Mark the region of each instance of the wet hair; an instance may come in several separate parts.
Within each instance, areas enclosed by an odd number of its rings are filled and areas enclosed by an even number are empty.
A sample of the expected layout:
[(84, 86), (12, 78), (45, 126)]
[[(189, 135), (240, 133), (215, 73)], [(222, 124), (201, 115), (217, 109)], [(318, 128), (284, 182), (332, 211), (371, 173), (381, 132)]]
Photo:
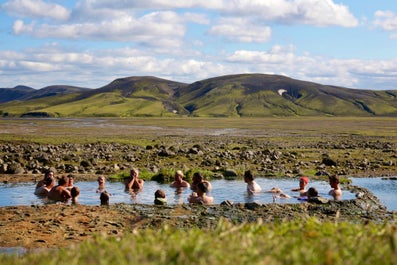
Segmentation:
[(309, 198), (310, 197), (316, 197), (318, 196), (318, 192), (316, 188), (312, 187), (310, 187), (307, 192)]
[(198, 190), (202, 191), (204, 193), (208, 192), (208, 188), (206, 184), (202, 182), (197, 185)]
[(195, 178), (199, 181), (197, 182), (202, 182), (203, 181), (203, 177), (201, 173), (199, 172), (195, 172), (193, 175), (193, 179), (195, 179)]
[(50, 173), (54, 173), (53, 174), (55, 173), (51, 170), (49, 170), (45, 172), (45, 178), (48, 177), (49, 177)]
[(71, 179), (75, 179), (74, 175), (70, 174), (67, 176), (68, 179), (73, 178)]
[(156, 191), (154, 195), (155, 195), (155, 198), (165, 198), (166, 196), (164, 191), (160, 189), (156, 190)]
[(73, 198), (74, 198), (78, 196), (79, 194), (80, 196), (80, 189), (77, 187), (73, 187), (70, 192), (71, 192), (72, 199)]
[(103, 191), (102, 193), (101, 191), (100, 197), (101, 205), (109, 205), (109, 201), (110, 197), (108, 192), (107, 191)]
[(63, 185), (67, 184), (68, 182), (68, 178), (66, 176), (62, 176), (62, 177), (58, 179), (58, 184), (62, 186)]
[(331, 175), (333, 176), (329, 176), (329, 180), (330, 182), (334, 182), (339, 184), (339, 176), (335, 175)]
[(43, 181), (46, 186), (49, 186), (54, 180), (52, 177), (48, 176), (46, 176), (44, 180), (45, 181)]
[(253, 181), (254, 180), (254, 176), (251, 170), (247, 170), (246, 172), (245, 170), (244, 177), (245, 178), (249, 181)]

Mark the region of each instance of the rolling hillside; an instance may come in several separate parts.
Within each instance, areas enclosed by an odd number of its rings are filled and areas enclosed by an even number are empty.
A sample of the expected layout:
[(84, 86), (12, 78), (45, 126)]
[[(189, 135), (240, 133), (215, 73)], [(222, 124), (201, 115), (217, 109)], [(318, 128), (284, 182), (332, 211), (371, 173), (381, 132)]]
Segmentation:
[(0, 101), (0, 115), (17, 117), (22, 116), (81, 117), (98, 116), (107, 117), (162, 116), (233, 117), (305, 116), (397, 116), (397, 90), (391, 90), (386, 91), (353, 89), (325, 85), (292, 79), (288, 77), (277, 75), (253, 74), (241, 74), (216, 77), (187, 84), (154, 77), (129, 77), (117, 79), (102, 87), (95, 89), (79, 88), (67, 86), (52, 86), (37, 90), (24, 87), (0, 90), (0, 95), (13, 94)]

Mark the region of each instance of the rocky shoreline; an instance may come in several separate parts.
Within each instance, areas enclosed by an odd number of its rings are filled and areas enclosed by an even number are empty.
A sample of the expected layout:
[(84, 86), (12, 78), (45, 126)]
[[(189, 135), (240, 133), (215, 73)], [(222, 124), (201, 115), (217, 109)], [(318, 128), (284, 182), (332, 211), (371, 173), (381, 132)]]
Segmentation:
[[(253, 169), (263, 176), (273, 176), (295, 177), (308, 171), (313, 172), (312, 177), (325, 178), (324, 172), (346, 176), (395, 176), (397, 152), (394, 143), (368, 139), (350, 140), (342, 139), (331, 142), (317, 142), (303, 145), (299, 143), (280, 146), (265, 140), (234, 138), (189, 139), (176, 137), (166, 144), (156, 144), (143, 146), (113, 143), (69, 144), (0, 143), (0, 183), (35, 182), (42, 178), (45, 171), (50, 168), (55, 169), (57, 175), (68, 174), (76, 175), (78, 181), (93, 180), (99, 175), (109, 176), (128, 169), (133, 166), (155, 173), (164, 168), (181, 169), (198, 168), (216, 173), (218, 177), (224, 177), (225, 172), (239, 172), (247, 167)], [(365, 189), (345, 183), (344, 189), (349, 189), (358, 195), (355, 200), (331, 201), (321, 204), (309, 203), (291, 204), (225, 203), (220, 205), (206, 206), (184, 204), (180, 205), (161, 206), (132, 204), (115, 204), (107, 207), (80, 205), (45, 205), (0, 207), (0, 247), (14, 247), (35, 248), (68, 246), (90, 238), (99, 233), (111, 236), (121, 236), (137, 229), (156, 228), (166, 225), (180, 229), (188, 229), (194, 227), (209, 229), (214, 228), (220, 220), (227, 220), (233, 223), (256, 222), (260, 221), (264, 223), (289, 220), (302, 220), (313, 217), (321, 221), (350, 222), (397, 222), (397, 213), (386, 209), (372, 193)]]
[(132, 166), (155, 173), (164, 168), (172, 168), (181, 169), (198, 168), (214, 172), (221, 177), (227, 172), (236, 172), (245, 168), (253, 169), (263, 176), (281, 176), (292, 177), (312, 169), (316, 171), (314, 175), (320, 175), (325, 172), (332, 174), (358, 176), (390, 176), (397, 172), (397, 148), (393, 143), (387, 142), (356, 140), (343, 140), (331, 142), (319, 142), (305, 145), (299, 144), (286, 147), (277, 146), (264, 140), (235, 138), (225, 139), (197, 139), (175, 138), (169, 145), (159, 144), (141, 146), (115, 143), (69, 144), (44, 144), (24, 143), (0, 143), (0, 174), (3, 180), (7, 180), (7, 176), (14, 181), (31, 176), (43, 175), (50, 168), (60, 174), (74, 174), (87, 178), (97, 175), (112, 175), (124, 170), (128, 170)]

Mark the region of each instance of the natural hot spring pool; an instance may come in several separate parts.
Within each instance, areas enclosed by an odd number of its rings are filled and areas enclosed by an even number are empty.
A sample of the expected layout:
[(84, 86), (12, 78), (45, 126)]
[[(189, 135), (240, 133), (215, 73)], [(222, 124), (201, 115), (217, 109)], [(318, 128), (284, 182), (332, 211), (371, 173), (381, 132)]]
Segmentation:
[(378, 177), (376, 178), (352, 178), (352, 184), (356, 186), (364, 187), (370, 191), (381, 201), (383, 205), (387, 207), (388, 210), (392, 210), (397, 211), (397, 177), (383, 178)]
[[(183, 189), (181, 193), (177, 193), (174, 188), (169, 187), (169, 184), (162, 184), (152, 181), (146, 181), (143, 190), (134, 197), (124, 191), (124, 186), (122, 182), (112, 182), (108, 181), (106, 184), (106, 190), (111, 193), (110, 204), (119, 203), (130, 203), (153, 204), (154, 198), (154, 192), (158, 189), (163, 189), (167, 196), (168, 204), (176, 204), (187, 203), (187, 198), (191, 193), (191, 189)], [(269, 203), (273, 203), (273, 194), (264, 192), (249, 196), (246, 192), (246, 184), (241, 180), (213, 180), (211, 183), (213, 188), (210, 194), (214, 197), (214, 203), (218, 204), (226, 200), (232, 201), (236, 203), (252, 202)], [(34, 195), (35, 184), (31, 183), (20, 183), (16, 184), (0, 184), (0, 206), (36, 205), (46, 203), (46, 199), (40, 198)], [(274, 187), (278, 187), (291, 197), (299, 194), (290, 190), (298, 186), (298, 180), (294, 179), (278, 179), (256, 178), (257, 183), (261, 186), (263, 190), (268, 190)], [(74, 184), (79, 187), (81, 191), (79, 199), (79, 204), (92, 205), (100, 205), (99, 194), (96, 193), (97, 185), (97, 181), (85, 182), (77, 182)], [(328, 194), (330, 187), (328, 182), (322, 181), (312, 180), (307, 187), (315, 187), (319, 191), (319, 195), (328, 199), (332, 199)], [(297, 198), (288, 198), (290, 199), (277, 198), (276, 203), (301, 203)], [(345, 190), (343, 194), (343, 199), (351, 199), (355, 198), (355, 194)]]

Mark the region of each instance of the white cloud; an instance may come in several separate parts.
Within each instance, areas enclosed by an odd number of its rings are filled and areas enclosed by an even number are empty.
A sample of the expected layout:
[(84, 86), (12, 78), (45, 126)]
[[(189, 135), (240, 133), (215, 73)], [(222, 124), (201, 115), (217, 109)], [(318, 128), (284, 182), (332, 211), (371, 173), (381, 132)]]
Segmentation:
[(212, 5), (205, 6), (205, 4), (200, 1), (195, 1), (207, 8), (216, 10), (222, 14), (228, 14), (232, 16), (243, 16), (252, 18), (253, 17), (266, 21), (275, 21), (288, 24), (306, 24), (318, 26), (333, 26), (354, 27), (358, 25), (358, 21), (345, 5), (335, 3), (331, 0), (291, 0), (241, 0), (237, 1), (225, 0), (217, 0), (217, 4), (213, 4), (213, 1), (206, 1)]
[(10, 14), (22, 17), (35, 18), (49, 18), (57, 20), (63, 21), (68, 19), (70, 15), (70, 11), (66, 8), (60, 5), (51, 3), (47, 3), (41, 0), (10, 0), (2, 5), (3, 9)]
[(169, 47), (176, 47), (180, 46), (181, 38), (184, 36), (186, 29), (181, 18), (175, 13), (168, 10), (163, 12), (153, 12), (137, 18), (130, 16), (122, 16), (109, 20), (105, 20), (96, 23), (94, 22), (56, 25), (52, 24), (42, 24), (38, 25), (33, 22), (29, 24), (25, 24), (19, 20), (14, 23), (14, 34), (29, 34), (38, 38), (82, 39), (120, 41), (142, 43), (146, 45), (154, 46), (165, 45)]
[(38, 88), (54, 84), (78, 85), (94, 88), (102, 86), (119, 77), (146, 75), (151, 75), (189, 83), (211, 77), (228, 74), (251, 73), (283, 74), (293, 78), (326, 84), (349, 87), (375, 89), (389, 89), (387, 83), (397, 83), (397, 60), (386, 60), (380, 61), (362, 60), (330, 59), (309, 54), (298, 55), (295, 46), (274, 46), (267, 51), (239, 50), (230, 54), (195, 58), (167, 56), (157, 57), (148, 50), (145, 51), (127, 47), (119, 49), (93, 50), (78, 51), (66, 50), (57, 44), (27, 50), (23, 52), (0, 51), (0, 72), (2, 72), (2, 84), (8, 84), (12, 87), (18, 84), (22, 84)]
[(259, 18), (264, 21), (276, 21), (288, 24), (308, 24), (318, 26), (325, 26), (334, 25), (346, 27), (353, 27), (358, 25), (358, 21), (345, 5), (335, 3), (331, 0), (229, 0), (197, 0), (175, 1), (153, 0), (133, 0), (129, 1), (121, 0), (87, 0), (79, 2), (79, 6), (84, 7), (88, 10), (106, 10), (121, 11), (132, 10), (137, 11), (143, 9), (152, 9), (156, 10), (173, 9), (199, 8), (209, 11), (215, 11), (224, 16), (227, 15), (254, 18)]
[(217, 25), (212, 26), (208, 33), (215, 35), (219, 35), (224, 36), (229, 39), (234, 40), (241, 42), (264, 42), (268, 41), (271, 35), (271, 31), (270, 27), (259, 25), (254, 22), (248, 20), (243, 18), (222, 18)]
[(397, 31), (397, 15), (394, 13), (390, 11), (376, 11), (375, 14), (376, 19), (375, 19), (373, 23), (375, 26), (387, 31)]

